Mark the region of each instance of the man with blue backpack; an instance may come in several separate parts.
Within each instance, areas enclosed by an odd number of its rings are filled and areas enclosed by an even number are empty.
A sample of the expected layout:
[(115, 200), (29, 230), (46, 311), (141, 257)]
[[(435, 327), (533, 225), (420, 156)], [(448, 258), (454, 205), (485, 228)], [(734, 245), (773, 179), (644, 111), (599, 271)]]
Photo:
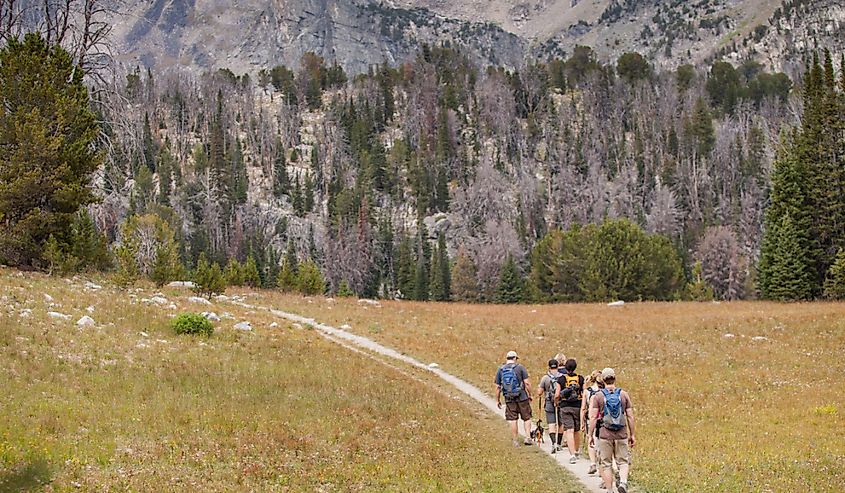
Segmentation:
[(595, 434), (591, 433), (590, 440), (591, 444), (595, 443), (597, 452), (600, 459), (600, 472), (607, 492), (613, 491), (613, 476), (612, 466), (614, 459), (618, 465), (619, 473), (618, 493), (628, 493), (627, 483), (630, 470), (629, 447), (633, 449), (636, 443), (634, 421), (634, 412), (630, 397), (626, 391), (616, 387), (616, 378), (615, 371), (611, 368), (605, 368), (602, 372), (605, 387), (591, 399), (590, 416), (590, 431), (598, 427), (597, 440)]
[(509, 351), (506, 356), (506, 363), (498, 369), (495, 379), (495, 383), (497, 387), (497, 408), (502, 409), (502, 396), (505, 401), (505, 417), (511, 427), (514, 446), (519, 446), (517, 420), (521, 418), (524, 422), (525, 434), (524, 445), (532, 445), (531, 434), (531, 427), (532, 411), (530, 403), (532, 399), (528, 372), (524, 366), (517, 363), (518, 357), (516, 351)]

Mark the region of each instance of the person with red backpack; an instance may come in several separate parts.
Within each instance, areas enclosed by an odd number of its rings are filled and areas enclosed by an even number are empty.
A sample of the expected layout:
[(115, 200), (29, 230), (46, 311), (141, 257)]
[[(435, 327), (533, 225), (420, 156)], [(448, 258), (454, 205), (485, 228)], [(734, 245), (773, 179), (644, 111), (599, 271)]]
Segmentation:
[(528, 372), (524, 366), (517, 363), (518, 357), (516, 351), (509, 351), (506, 356), (506, 363), (498, 369), (495, 378), (495, 382), (497, 389), (497, 405), (500, 410), (502, 406), (501, 400), (504, 396), (506, 411), (505, 416), (511, 427), (514, 446), (519, 446), (517, 421), (520, 417), (524, 422), (525, 434), (524, 445), (534, 445), (531, 436), (531, 423), (532, 415), (531, 402), (532, 398)]
[(633, 449), (636, 443), (634, 420), (634, 412), (630, 397), (626, 391), (616, 387), (616, 378), (615, 371), (611, 368), (606, 368), (601, 372), (605, 387), (591, 399), (590, 416), (590, 430), (598, 426), (598, 440), (592, 433), (590, 438), (591, 444), (595, 444), (600, 460), (600, 470), (601, 476), (608, 491), (612, 491), (614, 475), (612, 469), (613, 460), (617, 461), (619, 472), (618, 493), (628, 493), (627, 483), (630, 470), (629, 447)]

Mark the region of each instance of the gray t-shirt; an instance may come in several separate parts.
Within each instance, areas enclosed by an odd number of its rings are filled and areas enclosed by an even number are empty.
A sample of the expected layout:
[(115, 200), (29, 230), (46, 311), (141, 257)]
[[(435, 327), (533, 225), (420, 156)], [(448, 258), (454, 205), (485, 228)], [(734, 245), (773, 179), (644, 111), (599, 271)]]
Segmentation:
[(519, 397), (514, 401), (520, 402), (528, 400), (528, 395), (525, 389), (525, 380), (529, 378), (526, 368), (520, 364), (508, 363), (499, 368), (496, 374), (495, 383), (498, 387), (502, 385), (502, 368), (507, 365), (514, 365), (514, 371), (521, 384), (521, 391)]
[(557, 380), (562, 374), (555, 370), (553, 370), (544, 375), (540, 381), (539, 385), (543, 393), (542, 397), (545, 399), (545, 410), (550, 413), (554, 413), (555, 410), (554, 405), (554, 401), (548, 398), (548, 393), (552, 388), (552, 393), (554, 393), (554, 387), (557, 382)]

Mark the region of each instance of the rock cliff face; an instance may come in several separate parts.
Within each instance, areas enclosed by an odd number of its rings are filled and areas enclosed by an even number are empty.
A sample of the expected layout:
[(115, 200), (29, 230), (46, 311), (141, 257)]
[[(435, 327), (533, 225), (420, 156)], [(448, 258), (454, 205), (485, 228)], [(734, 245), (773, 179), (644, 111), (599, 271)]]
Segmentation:
[(305, 52), (312, 51), (330, 61), (338, 61), (348, 73), (359, 73), (378, 63), (398, 64), (414, 56), (423, 44), (446, 43), (460, 47), (479, 63), (518, 67), (527, 57), (566, 56), (578, 45), (589, 45), (607, 62), (627, 51), (639, 51), (663, 66), (702, 62), (716, 55), (738, 59), (753, 55), (772, 69), (783, 69), (801, 58), (801, 54), (815, 46), (841, 48), (845, 42), (845, 4), (838, 0), (702, 0), (696, 3), (662, 0), (468, 0), (457, 2), (441, 0), (398, 0), (377, 3), (367, 0), (145, 0), (129, 5), (128, 12), (113, 19), (116, 51), (123, 62), (162, 68), (180, 66), (201, 70), (226, 67), (239, 74), (281, 64), (295, 67)]
[(525, 54), (525, 43), (517, 36), (489, 23), (475, 23), (445, 18), (424, 9), (406, 9), (349, 0), (175, 0), (146, 0), (131, 6), (129, 12), (114, 19), (114, 37), (122, 61), (160, 67), (183, 66), (202, 69), (227, 67), (237, 73), (252, 72), (279, 64), (296, 66), (304, 52), (312, 51), (330, 61), (338, 61), (348, 73), (366, 72), (372, 65), (381, 63), (398, 64), (413, 57), (423, 43), (451, 43), (461, 47), (479, 61), (517, 67)]

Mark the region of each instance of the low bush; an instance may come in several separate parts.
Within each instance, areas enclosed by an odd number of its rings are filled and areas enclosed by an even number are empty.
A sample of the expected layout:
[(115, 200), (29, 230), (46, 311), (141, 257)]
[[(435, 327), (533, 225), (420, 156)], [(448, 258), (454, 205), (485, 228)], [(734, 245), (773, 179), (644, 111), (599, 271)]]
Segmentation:
[(174, 318), (172, 322), (172, 327), (177, 335), (185, 334), (211, 336), (214, 329), (212, 323), (201, 314), (191, 313), (183, 313)]

